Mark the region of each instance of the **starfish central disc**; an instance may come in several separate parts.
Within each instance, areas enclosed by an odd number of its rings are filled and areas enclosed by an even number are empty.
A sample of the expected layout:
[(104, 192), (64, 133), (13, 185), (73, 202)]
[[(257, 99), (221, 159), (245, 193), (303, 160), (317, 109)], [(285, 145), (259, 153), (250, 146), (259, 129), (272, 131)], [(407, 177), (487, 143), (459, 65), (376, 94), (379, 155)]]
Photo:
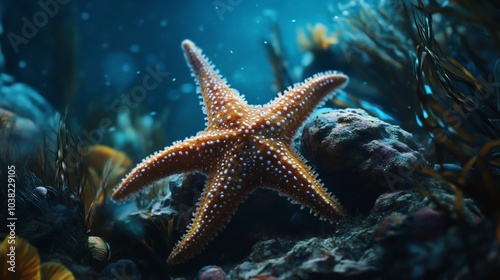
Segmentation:
[(124, 200), (135, 193), (170, 175), (181, 173), (200, 172), (206, 175), (208, 179), (187, 232), (176, 246), (168, 259), (168, 263), (182, 263), (201, 251), (206, 244), (224, 227), (241, 202), (258, 187), (274, 189), (294, 202), (309, 208), (322, 219), (334, 221), (343, 215), (343, 210), (339, 203), (327, 192), (315, 174), (291, 147), (292, 138), (312, 112), (337, 90), (346, 85), (348, 79), (345, 75), (334, 72), (320, 73), (289, 89), (267, 104), (262, 106), (248, 105), (244, 98), (235, 90), (231, 89), (200, 50), (188, 39), (181, 43), (187, 60), (197, 80), (198, 88), (203, 100), (206, 117), (206, 129), (195, 136), (174, 144), (143, 160), (123, 181), (112, 195), (115, 200)]

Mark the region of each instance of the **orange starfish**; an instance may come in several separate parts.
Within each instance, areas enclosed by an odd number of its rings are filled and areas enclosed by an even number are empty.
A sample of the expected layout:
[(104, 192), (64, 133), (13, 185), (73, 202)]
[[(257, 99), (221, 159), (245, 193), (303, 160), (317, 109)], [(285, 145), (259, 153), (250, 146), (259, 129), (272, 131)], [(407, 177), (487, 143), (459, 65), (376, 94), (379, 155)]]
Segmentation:
[(243, 97), (236, 90), (231, 89), (197, 47), (189, 39), (181, 43), (187, 60), (195, 75), (204, 101), (206, 117), (206, 129), (195, 136), (174, 144), (143, 160), (123, 181), (112, 195), (115, 200), (123, 200), (140, 190), (172, 174), (194, 172), (201, 172), (209, 178), (198, 204), (197, 209), (188, 231), (169, 256), (168, 263), (182, 263), (201, 251), (206, 244), (225, 226), (241, 202), (258, 187), (270, 188), (288, 197), (293, 201), (309, 208), (322, 219), (334, 221), (343, 215), (343, 208), (327, 192), (303, 159), (292, 150), (291, 145), (292, 138), (314, 109), (336, 90), (344, 86), (348, 78), (344, 75), (332, 72), (318, 74), (302, 83), (297, 85), (264, 106), (256, 106), (248, 105)]

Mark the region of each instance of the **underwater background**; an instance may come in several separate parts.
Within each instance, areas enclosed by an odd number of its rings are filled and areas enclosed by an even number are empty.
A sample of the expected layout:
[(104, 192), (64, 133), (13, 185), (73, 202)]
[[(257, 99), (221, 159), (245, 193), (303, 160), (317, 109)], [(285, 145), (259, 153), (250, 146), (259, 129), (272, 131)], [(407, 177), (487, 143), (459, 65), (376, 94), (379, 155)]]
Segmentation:
[[(497, 1), (386, 0), (382, 1), (259, 1), (245, 0), (183, 1), (3, 0), (0, 4), (0, 180), (2, 207), (0, 217), (8, 226), (2, 228), (2, 279), (110, 279), (395, 279), (403, 274), (406, 279), (492, 279), (500, 266), (500, 6)], [(321, 220), (270, 190), (258, 190), (242, 204), (228, 225), (201, 253), (182, 265), (169, 265), (166, 259), (186, 229), (199, 198), (204, 192), (205, 177), (199, 174), (174, 175), (121, 204), (111, 199), (111, 193), (135, 165), (158, 150), (205, 130), (205, 121), (197, 87), (180, 45), (184, 39), (192, 40), (233, 88), (244, 95), (249, 104), (264, 105), (289, 87), (323, 71), (338, 71), (349, 77), (349, 84), (306, 121), (293, 140), (293, 146), (345, 208), (348, 216), (333, 224)], [(17, 272), (8, 271), (9, 242), (15, 238)], [(9, 225), (8, 215), (16, 216), (15, 231)]]
[[(139, 4), (133, 1), (117, 4), (110, 1), (68, 1), (68, 6), (59, 4), (61, 12), (49, 20), (46, 27), (38, 28), (37, 35), (13, 48), (7, 38), (3, 36), (6, 71), (29, 85), (38, 84), (37, 90), (57, 109), (63, 110), (67, 107), (71, 115), (84, 120), (97, 101), (108, 110), (112, 101), (124, 94), (129, 94), (134, 87), (141, 84), (148, 67), (170, 74), (137, 105), (159, 115), (168, 110), (171, 119), (166, 124), (173, 129), (164, 128), (165, 143), (184, 138), (203, 129), (203, 116), (198, 104), (194, 83), (180, 47), (181, 40), (190, 39), (200, 46), (235, 88), (245, 94), (250, 104), (265, 104), (277, 94), (272, 86), (274, 78), (265, 47), (270, 38), (273, 25), (279, 25), (284, 42), (290, 46), (287, 51), (293, 64), (300, 65), (302, 55), (296, 43), (297, 30), (317, 21), (318, 16), (330, 18), (335, 5), (326, 1), (318, 2), (313, 5), (297, 1), (252, 1), (216, 2), (205, 1), (160, 3), (156, 1), (144, 1)], [(33, 15), (42, 8), (38, 5), (25, 5), (18, 1), (8, 1), (4, 5), (4, 33), (13, 32), (22, 36), (23, 21), (19, 20), (23, 16), (31, 20)], [(188, 118), (190, 125), (183, 125)], [(33, 74), (41, 70), (39, 75)]]

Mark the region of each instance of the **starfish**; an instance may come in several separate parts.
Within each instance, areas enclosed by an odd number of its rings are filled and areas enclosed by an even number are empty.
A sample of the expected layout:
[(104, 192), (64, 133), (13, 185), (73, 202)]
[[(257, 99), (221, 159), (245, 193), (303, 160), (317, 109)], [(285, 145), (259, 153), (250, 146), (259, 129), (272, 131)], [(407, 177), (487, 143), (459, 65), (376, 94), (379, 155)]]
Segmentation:
[(195, 136), (178, 142), (146, 158), (129, 173), (112, 195), (113, 199), (120, 201), (164, 178), (173, 174), (198, 172), (205, 174), (208, 178), (191, 223), (187, 231), (166, 261), (171, 264), (184, 262), (201, 251), (206, 244), (227, 224), (241, 202), (256, 189), (260, 187), (272, 189), (287, 197), (293, 202), (309, 208), (316, 215), (325, 220), (336, 221), (344, 214), (343, 208), (325, 189), (317, 176), (299, 155), (291, 147), (292, 138), (312, 112), (337, 90), (344, 86), (348, 79), (345, 75), (334, 72), (320, 73), (300, 84), (295, 85), (264, 106), (248, 105), (243, 96), (229, 86), (199, 49), (190, 40), (183, 40), (182, 45), (186, 59), (197, 81), (198, 89), (202, 96), (206, 118), (206, 129)]

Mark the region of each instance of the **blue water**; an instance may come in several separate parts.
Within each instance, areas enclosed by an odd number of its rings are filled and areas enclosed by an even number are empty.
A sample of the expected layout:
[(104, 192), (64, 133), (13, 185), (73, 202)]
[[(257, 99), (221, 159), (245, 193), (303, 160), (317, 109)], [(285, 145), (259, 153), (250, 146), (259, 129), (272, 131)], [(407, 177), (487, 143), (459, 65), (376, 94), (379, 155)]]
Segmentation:
[[(384, 3), (385, 20), (376, 13), (368, 20), (367, 30), (374, 28), (379, 35), (393, 37), (412, 53), (415, 43), (406, 44), (407, 30), (401, 27), (402, 18), (408, 16), (397, 2), (383, 1), (300, 1), (212, 0), (170, 1), (148, 0), (144, 1), (48, 0), (37, 2), (6, 0), (0, 4), (3, 29), (1, 40), (5, 61), (0, 58), (0, 71), (10, 75), (17, 81), (30, 86), (44, 97), (59, 113), (68, 110), (68, 123), (76, 135), (81, 130), (95, 128), (103, 118), (111, 118), (111, 128), (127, 133), (115, 118), (116, 112), (124, 108), (133, 115), (150, 115), (140, 126), (163, 132), (162, 146), (192, 135), (204, 128), (204, 119), (193, 79), (180, 47), (182, 40), (189, 39), (199, 46), (232, 87), (245, 96), (250, 104), (264, 104), (276, 96), (275, 77), (266, 49), (272, 40), (274, 26), (279, 26), (284, 52), (280, 54), (285, 60), (295, 83), (318, 71), (339, 70), (351, 77), (348, 89), (359, 98), (369, 101), (365, 107), (378, 103), (388, 115), (405, 109), (409, 112), (404, 119), (414, 121), (411, 105), (402, 94), (399, 108), (379, 99), (388, 93), (402, 91), (393, 80), (388, 79), (386, 83), (380, 83), (388, 69), (376, 71), (385, 67), (392, 68), (391, 63), (372, 61), (362, 52), (376, 47), (362, 32), (349, 26), (349, 19), (357, 20), (363, 12), (375, 10), (380, 3)], [(322, 67), (304, 75), (296, 74), (303, 70), (307, 54), (299, 48), (297, 37), (299, 29), (305, 30), (318, 23), (324, 24), (328, 36), (340, 30), (344, 31), (342, 36), (354, 37), (361, 46), (352, 46), (349, 42), (330, 50), (330, 54), (316, 55), (316, 66)], [(141, 98), (130, 104), (126, 102), (151, 74), (156, 72), (155, 86), (142, 92)], [(407, 54), (400, 50), (392, 53), (390, 45), (383, 51), (396, 60), (406, 61)], [(408, 85), (413, 77), (412, 69), (404, 69), (405, 76), (399, 85)], [(25, 33), (26, 22), (37, 25), (36, 31), (28, 37)], [(112, 146), (119, 140), (104, 139), (104, 144)], [(456, 44), (449, 44), (449, 53), (460, 58), (452, 47)], [(22, 37), (24, 41), (13, 41), (12, 34)], [(469, 70), (475, 74), (474, 65), (470, 64)], [(134, 143), (134, 138), (129, 136), (127, 141)], [(378, 90), (369, 82), (377, 83)], [(469, 65), (465, 58), (460, 62)], [(352, 63), (353, 54), (358, 59)], [(159, 143), (155, 143), (155, 148), (161, 148)], [(384, 112), (376, 114), (384, 118)], [(168, 110), (168, 117), (163, 117)], [(161, 128), (155, 127), (160, 122)]]
[(112, 92), (116, 86), (129, 88), (142, 79), (146, 67), (158, 67), (170, 74), (158, 89), (150, 93), (145, 101), (151, 111), (159, 112), (168, 107), (172, 110), (171, 129), (168, 133), (169, 140), (179, 139), (193, 134), (202, 129), (204, 123), (197, 97), (193, 90), (193, 81), (183, 55), (180, 44), (183, 39), (191, 39), (201, 48), (232, 86), (245, 95), (251, 104), (264, 104), (276, 95), (272, 87), (274, 79), (270, 62), (265, 51), (264, 45), (269, 39), (272, 23), (278, 22), (290, 58), (299, 64), (301, 58), (296, 41), (297, 29), (319, 21), (328, 22), (333, 15), (327, 10), (330, 1), (316, 1), (312, 3), (305, 1), (236, 1), (140, 1), (127, 1), (119, 6), (113, 1), (88, 1), (80, 7), (78, 23), (80, 42), (80, 68), (88, 74), (84, 87), (90, 91), (94, 88), (101, 88), (103, 84)]
[[(204, 118), (195, 83), (180, 47), (182, 40), (190, 39), (201, 49), (232, 87), (244, 95), (250, 104), (265, 104), (276, 96), (275, 75), (266, 48), (272, 41), (274, 27), (278, 26), (284, 50), (281, 54), (288, 64), (291, 72), (300, 69), (305, 53), (298, 48), (297, 31), (320, 22), (330, 28), (335, 16), (351, 1), (267, 1), (244, 0), (176, 1), (147, 0), (143, 1), (52, 0), (30, 1), (5, 0), (0, 3), (1, 28), (0, 33), (0, 73), (11, 82), (18, 82), (40, 94), (54, 110), (63, 114), (67, 111), (66, 121), (71, 132), (78, 136), (85, 135), (85, 131), (108, 130), (91, 139), (91, 144), (104, 144), (129, 153), (136, 160), (175, 141), (191, 136), (204, 129)], [(154, 74), (156, 78), (151, 81), (154, 86), (144, 91), (144, 79)], [(137, 89), (142, 90), (140, 98), (128, 102)], [(162, 135), (153, 141), (148, 140), (158, 129)], [(119, 112), (125, 112), (130, 119), (120, 120)], [(297, 74), (293, 82), (299, 82), (304, 78)], [(31, 117), (11, 109), (21, 117)], [(137, 116), (150, 116), (139, 121)], [(331, 70), (341, 70), (332, 65)]]

